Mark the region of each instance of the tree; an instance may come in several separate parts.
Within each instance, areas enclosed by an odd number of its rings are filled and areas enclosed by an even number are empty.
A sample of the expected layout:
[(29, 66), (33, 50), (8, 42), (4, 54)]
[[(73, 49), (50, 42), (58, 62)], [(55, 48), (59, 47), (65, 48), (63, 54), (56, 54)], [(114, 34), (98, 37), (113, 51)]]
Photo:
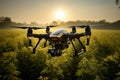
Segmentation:
[(10, 23), (11, 22), (11, 18), (7, 17), (5, 17), (4, 22)]
[(116, 5), (119, 5), (119, 9), (120, 7), (119, 0), (116, 0)]
[(54, 21), (50, 24), (53, 25), (58, 25), (58, 22), (56, 21)]
[(36, 22), (31, 22), (30, 26), (31, 25), (32, 26), (36, 26), (40, 25)]
[(9, 17), (2, 17), (2, 19), (0, 21), (0, 27), (2, 27), (2, 28), (10, 26), (12, 23), (11, 18)]
[(11, 23), (11, 18), (9, 17), (0, 17), (0, 22), (3, 23)]

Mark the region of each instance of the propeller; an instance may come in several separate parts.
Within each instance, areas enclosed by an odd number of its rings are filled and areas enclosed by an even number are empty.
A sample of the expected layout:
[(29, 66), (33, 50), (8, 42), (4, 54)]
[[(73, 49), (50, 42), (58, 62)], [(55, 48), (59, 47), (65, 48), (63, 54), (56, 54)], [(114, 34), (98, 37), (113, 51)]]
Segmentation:
[(39, 29), (43, 29), (45, 28), (37, 27), (28, 27), (16, 26), (11, 26), (11, 28), (18, 28), (23, 29), (27, 29), (27, 37), (29, 42), (29, 46), (32, 46), (32, 38), (31, 34), (33, 33), (33, 28), (35, 30)]
[(51, 26), (47, 26), (51, 28), (54, 27), (59, 26), (57, 25), (49, 25)]
[(77, 27), (84, 28), (90, 26), (88, 25), (83, 25), (79, 26), (75, 26)]
[(16, 28), (25, 29), (29, 29), (30, 28), (35, 30), (40, 29), (45, 29), (42, 27), (28, 27), (16, 26), (11, 26), (11, 28)]
[[(30, 27), (24, 26), (26, 27), (20, 26), (12, 26), (9, 28), (14, 28), (27, 29), (27, 35), (29, 42), (29, 46), (32, 46), (32, 39), (31, 41), (32, 37), (31, 35), (33, 32), (33, 28), (34, 30), (41, 29), (45, 29), (45, 27)], [(50, 28), (58, 26), (59, 25), (49, 25), (51, 26), (47, 26), (46, 29), (46, 33), (50, 34), (48, 33), (50, 33)], [(44, 44), (44, 47), (46, 45), (47, 41), (47, 39)]]

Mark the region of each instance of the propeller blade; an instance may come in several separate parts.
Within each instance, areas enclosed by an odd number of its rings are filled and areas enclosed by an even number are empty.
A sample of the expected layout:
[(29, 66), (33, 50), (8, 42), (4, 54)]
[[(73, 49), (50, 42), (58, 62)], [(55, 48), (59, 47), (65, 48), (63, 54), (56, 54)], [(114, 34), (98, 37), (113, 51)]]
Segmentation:
[(88, 25), (81, 25), (79, 26), (69, 26), (68, 28), (78, 27), (83, 28), (90, 26)]
[(27, 29), (29, 27), (23, 27), (15, 26), (11, 26), (11, 28), (18, 28), (23, 29)]
[(16, 26), (11, 26), (11, 28), (15, 28), (26, 29), (30, 28), (35, 30), (40, 29), (46, 29), (42, 27), (28, 27)]
[(59, 25), (48, 25), (50, 26), (46, 26), (52, 28), (53, 27), (57, 27)]
[(75, 26), (77, 27), (84, 28), (90, 26), (88, 25), (83, 25), (79, 26)]
[[(95, 24), (97, 25), (94, 24), (92, 25), (83, 25), (75, 26), (76, 27), (80, 28), (84, 28), (89, 26), (92, 27), (98, 27), (104, 25), (102, 24)], [(67, 28), (69, 28), (75, 27), (74, 26), (70, 26)]]
[(28, 27), (34, 29), (35, 30), (40, 29), (44, 29), (46, 28), (38, 27)]

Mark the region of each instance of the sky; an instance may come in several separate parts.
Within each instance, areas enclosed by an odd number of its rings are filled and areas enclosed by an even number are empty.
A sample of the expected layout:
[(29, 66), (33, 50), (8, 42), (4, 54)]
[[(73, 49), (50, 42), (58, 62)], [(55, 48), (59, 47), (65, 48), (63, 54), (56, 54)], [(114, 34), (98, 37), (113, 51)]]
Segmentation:
[(0, 0), (0, 16), (11, 17), (12, 21), (19, 22), (27, 22), (25, 23), (35, 22), (43, 24), (44, 23), (50, 23), (52, 21), (58, 20), (58, 19), (62, 21), (71, 21), (82, 20), (86, 20), (97, 21), (105, 19), (107, 21), (113, 22), (114, 21), (120, 20), (120, 8), (117, 7), (115, 3), (115, 0)]

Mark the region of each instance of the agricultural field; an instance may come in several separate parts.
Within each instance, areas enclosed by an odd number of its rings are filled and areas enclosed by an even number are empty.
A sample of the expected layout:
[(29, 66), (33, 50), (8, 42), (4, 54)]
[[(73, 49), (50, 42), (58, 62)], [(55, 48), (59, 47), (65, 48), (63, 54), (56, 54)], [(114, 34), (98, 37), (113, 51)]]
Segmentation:
[[(82, 54), (78, 56), (73, 56), (74, 52), (73, 48), (70, 44), (68, 49), (63, 50), (62, 56), (56, 57), (52, 57), (47, 53), (47, 49), (50, 47), (49, 45), (45, 48), (40, 48), (42, 47), (44, 42), (45, 42), (43, 38), (37, 48), (37, 49), (35, 54), (32, 54), (32, 47), (28, 46), (28, 41), (26, 35), (26, 30), (17, 29), (10, 29), (6, 30), (2, 29), (1, 31), (0, 29), (0, 80), (120, 80), (120, 30), (92, 30), (92, 34), (90, 44), (89, 46), (86, 46), (87, 50), (87, 52)], [(81, 38), (83, 43), (86, 44), (86, 38), (84, 37), (82, 38)], [(33, 38), (32, 40), (33, 42), (33, 46), (35, 46), (36, 41), (38, 40)], [(34, 31), (34, 33), (42, 33), (45, 31), (41, 30), (42, 31), (36, 30), (38, 31)], [(80, 47), (75, 40), (76, 45), (79, 49)], [(81, 29), (76, 31), (81, 32)], [(68, 31), (70, 31), (69, 28)]]

